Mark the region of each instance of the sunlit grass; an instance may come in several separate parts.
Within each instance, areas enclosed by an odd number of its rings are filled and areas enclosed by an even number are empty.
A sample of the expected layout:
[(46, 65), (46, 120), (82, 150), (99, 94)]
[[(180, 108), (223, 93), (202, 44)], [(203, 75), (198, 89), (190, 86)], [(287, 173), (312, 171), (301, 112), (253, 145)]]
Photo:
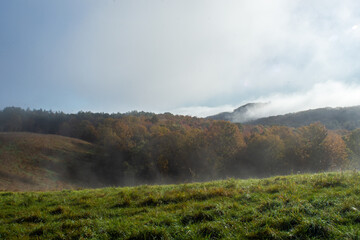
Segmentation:
[(156, 186), (143, 186), (128, 188), (108, 188), (91, 190), (48, 192), (32, 192), (22, 193), (0, 192), (0, 239), (166, 239), (328, 239), (360, 239), (360, 174), (356, 172), (345, 173), (329, 173), (310, 175), (297, 175), (264, 179), (236, 180), (232, 179), (202, 183)]

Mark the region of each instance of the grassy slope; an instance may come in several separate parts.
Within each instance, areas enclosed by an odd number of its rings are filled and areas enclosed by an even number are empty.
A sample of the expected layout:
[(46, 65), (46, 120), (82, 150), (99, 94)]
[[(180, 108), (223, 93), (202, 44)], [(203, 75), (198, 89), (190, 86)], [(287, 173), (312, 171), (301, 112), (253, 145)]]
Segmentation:
[(76, 187), (82, 184), (68, 176), (69, 170), (76, 167), (76, 165), (83, 166), (92, 154), (93, 146), (89, 143), (79, 140), (55, 135), (51, 135), (28, 133), (0, 133), (0, 190), (6, 190), (10, 191), (21, 190), (41, 190), (58, 189)]
[(0, 193), (0, 239), (18, 238), (23, 239), (33, 238), (46, 239), (77, 239), (82, 238), (107, 239), (269, 239), (360, 239), (360, 191), (359, 186), (360, 174), (355, 172), (308, 175), (298, 175), (257, 180), (231, 180), (178, 185), (150, 186), (142, 186), (130, 188), (110, 188), (75, 191), (14, 193), (10, 192)]

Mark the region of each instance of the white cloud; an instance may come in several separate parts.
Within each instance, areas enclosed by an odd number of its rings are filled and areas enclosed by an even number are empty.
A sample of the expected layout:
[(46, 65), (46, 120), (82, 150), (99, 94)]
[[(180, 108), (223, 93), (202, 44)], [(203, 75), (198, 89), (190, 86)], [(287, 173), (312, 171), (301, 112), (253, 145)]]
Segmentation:
[(255, 101), (262, 102), (269, 102), (271, 103), (255, 114), (259, 117), (282, 114), (304, 110), (325, 107), (342, 107), (360, 105), (360, 85), (355, 83), (346, 84), (346, 83), (334, 81), (327, 81), (325, 82), (315, 84), (312, 88), (304, 92), (297, 92), (293, 94), (278, 94), (264, 98), (260, 98)]
[[(59, 48), (63, 57), (61, 65), (65, 81), (64, 85), (68, 85), (94, 109), (105, 111), (126, 111), (135, 109), (149, 111), (169, 111), (173, 109), (180, 113), (202, 116), (218, 109), (229, 109), (229, 106), (277, 93), (280, 99), (286, 96), (300, 96), (310, 88), (315, 94), (317, 87), (330, 79), (340, 84), (344, 81), (356, 82), (360, 67), (360, 46), (358, 29), (354, 29), (360, 21), (360, 17), (357, 11), (360, 4), (356, 1), (299, 1), (277, 0), (237, 1), (233, 0), (221, 1), (198, 0), (194, 1), (106, 1), (81, 22), (75, 24), (72, 30)], [(334, 99), (320, 97), (319, 104), (328, 105)], [(303, 106), (309, 105), (303, 98)], [(183, 106), (196, 106), (184, 109)], [(221, 106), (213, 108), (208, 106)]]

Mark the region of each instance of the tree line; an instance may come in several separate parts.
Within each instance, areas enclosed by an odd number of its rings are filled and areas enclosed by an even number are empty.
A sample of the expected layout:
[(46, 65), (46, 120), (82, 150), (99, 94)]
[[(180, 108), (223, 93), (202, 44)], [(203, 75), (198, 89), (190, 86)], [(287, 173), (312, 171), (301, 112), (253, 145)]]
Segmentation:
[(0, 131), (23, 131), (59, 135), (77, 138), (94, 143), (97, 147), (95, 156), (92, 160), (92, 172), (101, 181), (109, 185), (128, 185), (146, 183), (172, 183), (210, 180), (231, 177), (264, 177), (273, 175), (334, 170), (357, 166), (360, 158), (360, 130), (332, 132), (319, 123), (313, 123), (307, 126), (296, 128), (282, 126), (242, 125), (219, 120), (214, 120), (185, 116), (179, 116), (168, 113), (160, 114), (137, 112), (111, 114), (103, 113), (80, 112), (76, 114), (38, 110), (26, 110), (19, 108), (9, 107), (0, 111)]

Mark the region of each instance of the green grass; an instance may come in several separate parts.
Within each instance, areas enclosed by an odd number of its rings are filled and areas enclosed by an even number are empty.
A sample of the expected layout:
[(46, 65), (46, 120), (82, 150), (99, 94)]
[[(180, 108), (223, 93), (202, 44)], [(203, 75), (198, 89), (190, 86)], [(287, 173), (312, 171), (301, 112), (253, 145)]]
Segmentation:
[(236, 180), (232, 179), (221, 181), (176, 185), (152, 186), (143, 186), (128, 188), (109, 188), (74, 191), (67, 190), (55, 192), (0, 192), (0, 239), (325, 239), (360, 239), (360, 174), (356, 172), (329, 173), (310, 175), (297, 175), (264, 179)]

